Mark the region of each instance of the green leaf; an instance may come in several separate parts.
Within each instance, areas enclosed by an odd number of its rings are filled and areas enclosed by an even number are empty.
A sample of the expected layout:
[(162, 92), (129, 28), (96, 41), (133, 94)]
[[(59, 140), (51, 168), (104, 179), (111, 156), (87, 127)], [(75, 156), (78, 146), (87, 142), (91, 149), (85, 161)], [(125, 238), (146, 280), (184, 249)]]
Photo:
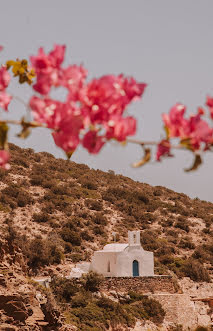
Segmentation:
[(197, 170), (202, 163), (202, 160), (200, 155), (199, 154), (195, 154), (194, 162), (193, 163), (191, 167), (187, 169), (184, 169), (185, 172), (189, 172)]

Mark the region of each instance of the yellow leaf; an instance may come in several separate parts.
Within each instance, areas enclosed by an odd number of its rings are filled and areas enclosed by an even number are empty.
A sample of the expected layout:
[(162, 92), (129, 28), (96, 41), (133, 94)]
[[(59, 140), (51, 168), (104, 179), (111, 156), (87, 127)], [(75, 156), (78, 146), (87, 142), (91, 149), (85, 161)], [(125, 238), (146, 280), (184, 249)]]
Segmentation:
[(181, 145), (187, 149), (190, 150), (192, 150), (191, 141), (191, 139), (189, 138), (185, 138), (187, 139), (183, 139), (180, 141), (180, 145)]
[(170, 135), (169, 128), (166, 126), (164, 126), (164, 128), (166, 135), (166, 136), (167, 141), (170, 137), (168, 136)]
[(31, 126), (29, 125), (22, 120), (22, 129), (20, 133), (16, 135), (18, 136), (17, 137), (24, 139), (25, 139), (30, 135), (31, 131), (29, 128)]
[(32, 80), (34, 76), (35, 78), (35, 73), (34, 69), (29, 69), (28, 71), (28, 62), (26, 59), (22, 59), (24, 60), (18, 61), (20, 60), (14, 61), (11, 60), (6, 62), (7, 68), (8, 69), (10, 69), (11, 66), (14, 77), (19, 76), (19, 83), (22, 84), (26, 82), (30, 85), (32, 84)]
[(75, 150), (70, 150), (72, 151), (66, 152), (66, 155), (69, 160), (73, 154)]
[(15, 62), (12, 60), (10, 60), (6, 62), (7, 71), (11, 66), (13, 66)]
[(0, 123), (0, 149), (7, 149), (8, 147), (8, 143), (7, 138), (8, 140), (8, 132), (9, 128), (7, 124), (5, 123)]
[(202, 160), (200, 155), (199, 154), (195, 154), (194, 162), (193, 163), (191, 167), (187, 169), (184, 169), (185, 172), (189, 172), (197, 170), (202, 163)]
[(140, 160), (139, 161), (132, 164), (133, 167), (136, 168), (143, 166), (145, 164), (150, 161), (151, 157), (151, 152), (150, 148), (145, 148), (144, 151), (144, 157)]

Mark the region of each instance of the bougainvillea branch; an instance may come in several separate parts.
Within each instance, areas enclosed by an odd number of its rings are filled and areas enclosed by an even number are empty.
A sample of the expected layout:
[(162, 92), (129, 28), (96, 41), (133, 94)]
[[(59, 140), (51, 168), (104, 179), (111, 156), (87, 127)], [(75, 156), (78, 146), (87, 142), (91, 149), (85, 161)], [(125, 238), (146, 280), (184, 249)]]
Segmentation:
[[(0, 69), (0, 107), (7, 112), (12, 98), (17, 99), (23, 103), (27, 110), (27, 116), (19, 121), (0, 119), (0, 167), (9, 168), (9, 155), (7, 137), (10, 124), (21, 125), (21, 130), (17, 137), (27, 138), (33, 128), (42, 127), (50, 130), (55, 143), (58, 147), (62, 148), (69, 158), (80, 144), (90, 153), (97, 154), (108, 141), (115, 140), (123, 145), (128, 142), (141, 145), (143, 152), (143, 157), (137, 162), (133, 163), (133, 167), (139, 167), (149, 162), (152, 157), (151, 147), (156, 146), (156, 160), (160, 161), (164, 158), (173, 156), (172, 149), (183, 149), (191, 151), (194, 155), (194, 164), (185, 171), (191, 171), (197, 169), (202, 162), (201, 154), (212, 148), (213, 144), (213, 129), (203, 117), (205, 112), (203, 108), (198, 108), (197, 114), (185, 117), (186, 107), (181, 104), (174, 104), (169, 113), (162, 116), (164, 127), (165, 137), (158, 142), (152, 141), (141, 141), (129, 138), (136, 133), (136, 119), (131, 116), (126, 116), (126, 110), (130, 103), (141, 98), (146, 88), (146, 84), (137, 82), (133, 77), (126, 77), (122, 74), (118, 75), (107, 75), (87, 81), (87, 70), (81, 65), (75, 65), (63, 66), (66, 46), (62, 45), (55, 45), (52, 51), (47, 54), (40, 48), (37, 55), (30, 57), (31, 65), (24, 59), (9, 60)], [(11, 76), (11, 71), (14, 79), (18, 78), (18, 84), (28, 84), (33, 93), (29, 100), (23, 101), (18, 97), (14, 97), (8, 92)], [(60, 87), (66, 90), (66, 98), (64, 102), (52, 98), (52, 91)], [(213, 98), (208, 96), (206, 103), (211, 119), (213, 119)]]

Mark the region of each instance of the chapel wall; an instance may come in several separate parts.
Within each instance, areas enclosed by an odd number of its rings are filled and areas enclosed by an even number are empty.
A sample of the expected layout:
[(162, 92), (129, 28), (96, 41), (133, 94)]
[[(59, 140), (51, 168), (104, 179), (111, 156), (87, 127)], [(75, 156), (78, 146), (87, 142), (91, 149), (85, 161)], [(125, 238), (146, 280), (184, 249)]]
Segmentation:
[[(95, 252), (93, 257), (92, 258), (91, 267), (90, 269), (95, 272), (97, 272), (105, 276), (109, 276), (111, 277), (116, 275), (116, 270), (117, 264), (116, 266), (117, 258), (117, 254), (114, 252), (108, 252), (100, 251), (102, 252), (96, 251), (98, 252)], [(111, 265), (108, 267), (109, 263)]]

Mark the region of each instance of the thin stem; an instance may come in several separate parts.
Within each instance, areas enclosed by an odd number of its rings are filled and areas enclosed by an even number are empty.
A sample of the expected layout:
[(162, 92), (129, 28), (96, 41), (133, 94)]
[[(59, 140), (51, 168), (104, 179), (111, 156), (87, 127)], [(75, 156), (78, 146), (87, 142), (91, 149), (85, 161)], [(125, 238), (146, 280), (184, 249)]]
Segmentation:
[[(48, 128), (46, 124), (39, 123), (34, 121), (27, 121), (21, 120), (23, 121), (17, 120), (0, 120), (0, 124), (6, 123), (5, 124), (19, 125), (24, 126), (24, 125), (28, 127), (35, 128), (37, 127), (51, 129), (49, 128)], [(153, 145), (151, 146), (156, 146), (160, 143), (156, 141), (142, 141), (135, 139), (127, 139), (126, 142), (129, 143), (137, 144), (142, 146)], [(162, 141), (161, 144), (172, 149), (185, 149), (185, 147), (184, 146), (180, 144), (176, 145), (171, 145), (170, 143), (166, 141)]]
[[(159, 142), (153, 141), (142, 141), (134, 139), (127, 139), (128, 144), (129, 143), (138, 144), (142, 146), (149, 145), (153, 145), (155, 146), (159, 144)], [(168, 142), (162, 142), (160, 143), (166, 147), (170, 147), (172, 149), (184, 149), (185, 147), (181, 145), (172, 145)]]
[(1, 125), (3, 123), (7, 124), (20, 125), (26, 125), (30, 127), (34, 127), (49, 128), (45, 125), (47, 124), (43, 124), (33, 121), (28, 122), (28, 121), (12, 120), (0, 120)]

